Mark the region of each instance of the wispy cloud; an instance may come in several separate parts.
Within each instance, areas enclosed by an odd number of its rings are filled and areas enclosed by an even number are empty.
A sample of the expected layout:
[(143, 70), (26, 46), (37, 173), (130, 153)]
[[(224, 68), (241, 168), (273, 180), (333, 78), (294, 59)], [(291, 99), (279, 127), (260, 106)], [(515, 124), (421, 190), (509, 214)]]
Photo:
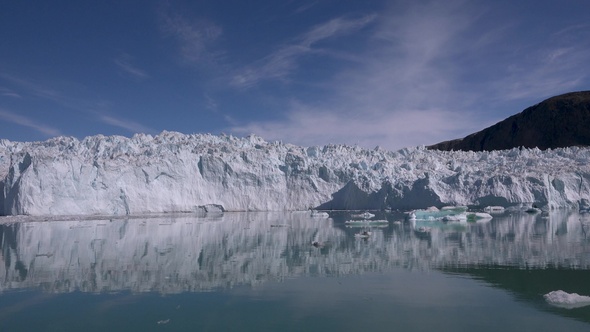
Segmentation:
[[(80, 112), (94, 116), (104, 123), (113, 126), (124, 129), (132, 133), (155, 133), (156, 131), (137, 122), (119, 119), (107, 114), (112, 107), (109, 102), (93, 100), (76, 96), (74, 92), (65, 93), (59, 90), (48, 88), (46, 84), (40, 83), (36, 81), (20, 78), (4, 73), (0, 73), (0, 77), (20, 87), (26, 95), (31, 95), (51, 101), (75, 112)], [(59, 131), (43, 125), (24, 117), (5, 111), (0, 116), (7, 120), (26, 126), (33, 128), (50, 135), (58, 135)]]
[(580, 70), (590, 58), (590, 32), (586, 32), (586, 37), (570, 42), (563, 42), (562, 35), (565, 31), (555, 35), (544, 44), (525, 48), (518, 56), (522, 57), (522, 61), (516, 61), (509, 65), (503, 73), (504, 76), (499, 78), (490, 85), (494, 89), (497, 96), (505, 100), (513, 100), (537, 98), (543, 98), (574, 90), (590, 75), (586, 71)]
[(180, 48), (180, 53), (184, 60), (190, 63), (195, 63), (215, 61), (216, 56), (220, 56), (219, 52), (213, 50), (211, 44), (221, 36), (223, 31), (221, 27), (213, 22), (206, 19), (190, 20), (179, 14), (172, 13), (167, 8), (160, 13), (161, 21), (161, 29), (166, 35), (177, 40)]
[(409, 110), (405, 112), (393, 113), (378, 112), (373, 114), (367, 114), (359, 111), (357, 115), (345, 110), (344, 115), (338, 111), (331, 111), (321, 108), (317, 109), (309, 108), (305, 105), (293, 105), (286, 120), (282, 121), (253, 122), (242, 126), (235, 126), (231, 128), (232, 132), (244, 135), (254, 133), (263, 137), (268, 140), (279, 140), (305, 146), (320, 145), (329, 143), (359, 145), (369, 148), (379, 146), (389, 149), (394, 149), (421, 144), (428, 145), (442, 138), (462, 133), (456, 129), (472, 126), (473, 118), (464, 115), (439, 109), (417, 110)]
[(550, 36), (555, 37), (562, 39), (563, 38), (571, 38), (572, 33), (574, 33), (574, 35), (579, 34), (586, 35), (588, 34), (588, 30), (590, 27), (590, 23), (580, 23), (582, 24), (577, 24), (569, 25), (555, 32)]
[(21, 99), (22, 97), (21, 95), (10, 89), (0, 87), (0, 95), (2, 96)]
[(217, 112), (218, 108), (218, 104), (216, 100), (207, 93), (206, 92), (203, 96), (205, 100), (205, 108), (211, 111), (216, 112)]
[(113, 60), (116, 65), (126, 73), (136, 79), (141, 80), (147, 79), (149, 76), (146, 71), (139, 68), (133, 64), (134, 58), (130, 55), (126, 53), (123, 53)]
[(52, 137), (62, 135), (58, 129), (39, 123), (31, 119), (21, 115), (16, 114), (12, 112), (0, 108), (0, 119), (11, 123), (30, 128), (48, 136)]
[(238, 87), (245, 88), (251, 87), (264, 80), (276, 80), (283, 81), (287, 79), (289, 75), (297, 66), (297, 62), (299, 58), (315, 51), (313, 48), (314, 44), (326, 39), (347, 34), (360, 29), (373, 21), (376, 17), (374, 14), (355, 19), (337, 18), (329, 21), (325, 23), (314, 27), (302, 35), (298, 37), (292, 42), (284, 45), (272, 53), (260, 60), (242, 69), (238, 70), (231, 80), (231, 84)]
[[(269, 139), (286, 139), (294, 143), (308, 145), (332, 143), (357, 143), (367, 147), (378, 145), (391, 149), (420, 144), (432, 144), (445, 140), (461, 137), (486, 127), (521, 110), (506, 107), (515, 101), (541, 98), (574, 89), (588, 78), (588, 73), (579, 70), (590, 57), (590, 38), (584, 38), (579, 26), (569, 28), (579, 35), (571, 41), (563, 38), (564, 31), (541, 45), (523, 39), (526, 35), (515, 36), (520, 26), (511, 20), (484, 24), (479, 20), (486, 10), (464, 1), (406, 3), (402, 8), (398, 4), (379, 14), (373, 34), (365, 36), (371, 45), (355, 54), (365, 61), (352, 63), (322, 85), (325, 90), (324, 98), (315, 101), (293, 100), (288, 102), (289, 113), (281, 120), (259, 121), (233, 126), (232, 130), (241, 134), (255, 133)], [(330, 22), (311, 30), (296, 43), (289, 44), (271, 55), (236, 82), (245, 86), (266, 79), (286, 77), (295, 66), (298, 57), (308, 51), (315, 41), (327, 38), (337, 31), (339, 23)]]
[(141, 124), (130, 120), (116, 118), (112, 116), (104, 114), (97, 114), (98, 118), (100, 121), (109, 125), (121, 128), (126, 130), (132, 133), (147, 133), (152, 134), (156, 133), (156, 131)]
[(313, 1), (300, 5), (295, 11), (295, 13), (298, 14), (305, 12), (314, 7), (319, 3), (319, 0), (315, 0), (317, 1)]
[[(282, 121), (249, 123), (243, 126), (234, 126), (234, 130), (241, 133), (254, 132), (270, 139), (278, 139), (284, 137), (297, 144), (357, 143), (368, 147), (378, 145), (391, 149), (401, 148), (410, 144), (430, 144), (453, 135), (459, 135), (475, 128), (474, 119), (463, 112), (456, 112), (462, 107), (457, 91), (453, 90), (452, 84), (455, 74), (453, 66), (441, 66), (440, 61), (445, 61), (456, 51), (455, 37), (470, 26), (470, 19), (458, 13), (457, 8), (440, 5), (411, 7), (404, 11), (395, 10), (351, 24), (348, 29), (357, 28), (375, 19), (378, 26), (374, 34), (367, 36), (372, 42), (371, 47), (359, 51), (358, 57), (366, 60), (342, 69), (336, 77), (325, 84), (329, 97), (313, 104), (302, 101), (291, 102), (289, 115)], [(340, 30), (338, 21), (331, 21), (312, 30), (299, 40), (305, 46), (346, 30)]]
[(29, 94), (39, 97), (56, 101), (62, 100), (63, 96), (59, 92), (44, 85), (34, 81), (21, 78), (4, 72), (0, 72), (0, 78), (1, 78), (9, 82), (22, 88)]
[(82, 111), (88, 113), (98, 105), (103, 103), (90, 100), (87, 98), (75, 96), (79, 93), (77, 92), (67, 91), (65, 92), (57, 88), (50, 88), (49, 86), (63, 85), (77, 89), (80, 85), (75, 83), (60, 81), (58, 85), (54, 80), (46, 82), (20, 77), (6, 73), (0, 72), (0, 77), (11, 84), (19, 87), (23, 97), (25, 98), (34, 97), (53, 102), (65, 108), (77, 111)]

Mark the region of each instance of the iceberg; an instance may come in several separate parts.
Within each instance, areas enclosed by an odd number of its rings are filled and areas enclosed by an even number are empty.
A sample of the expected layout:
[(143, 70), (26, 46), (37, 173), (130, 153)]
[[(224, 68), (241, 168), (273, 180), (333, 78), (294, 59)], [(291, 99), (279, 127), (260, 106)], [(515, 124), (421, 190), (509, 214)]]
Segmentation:
[(71, 137), (58, 137), (40, 142), (16, 142), (0, 139), (0, 215), (133, 215), (176, 212), (199, 213), (213, 210), (226, 212), (243, 211), (413, 210), (434, 206), (508, 206), (534, 204), (548, 210), (560, 208), (586, 208), (590, 199), (590, 148), (574, 147), (542, 151), (537, 149), (517, 149), (487, 152), (437, 151), (420, 146), (394, 151), (379, 149), (364, 149), (357, 146), (335, 145), (304, 147), (278, 142), (268, 142), (254, 135), (243, 138), (225, 135), (194, 134), (189, 135), (173, 132), (163, 132), (158, 135), (137, 134), (130, 138), (118, 136), (91, 136), (81, 140)]
[(366, 219), (370, 219), (374, 217), (375, 217), (375, 215), (371, 213), (366, 211), (366, 212), (361, 213), (359, 214), (355, 214), (351, 215), (351, 217), (358, 218)]
[(448, 206), (441, 209), (432, 206), (426, 209), (420, 209), (413, 211), (410, 218), (418, 220), (439, 220), (448, 219), (458, 215), (464, 214), (467, 210), (467, 207), (463, 206), (453, 207)]
[(345, 221), (346, 228), (347, 227), (367, 227), (365, 228), (374, 227), (387, 227), (389, 223), (388, 220), (382, 219), (377, 220), (361, 219), (351, 219), (353, 220), (349, 220)]
[(324, 211), (320, 211), (312, 210), (310, 214), (312, 218), (329, 218), (329, 214), (328, 213)]
[(503, 213), (505, 212), (505, 208), (502, 206), (488, 206), (484, 208), (484, 212), (491, 213)]
[(568, 293), (561, 290), (556, 290), (558, 291), (553, 291), (544, 295), (545, 300), (550, 304), (559, 307), (568, 309), (572, 309), (590, 305), (590, 296), (586, 296), (580, 295), (576, 293)]

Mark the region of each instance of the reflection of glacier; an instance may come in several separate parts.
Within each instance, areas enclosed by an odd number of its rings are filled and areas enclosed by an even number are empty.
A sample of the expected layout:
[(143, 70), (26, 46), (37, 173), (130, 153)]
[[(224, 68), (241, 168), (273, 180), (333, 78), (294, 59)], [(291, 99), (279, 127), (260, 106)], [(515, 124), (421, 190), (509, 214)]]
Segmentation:
[[(586, 269), (590, 267), (590, 238), (586, 235), (590, 230), (590, 216), (564, 211), (556, 211), (547, 216), (538, 215), (518, 214), (503, 216), (492, 221), (473, 225), (464, 224), (467, 228), (462, 230), (460, 225), (455, 224), (447, 225), (448, 229), (433, 227), (428, 247), (419, 249), (420, 253), (414, 256), (417, 265), (426, 260), (432, 265), (442, 267), (472, 265), (501, 265), (523, 268), (545, 268), (552, 267), (575, 268), (582, 268)], [(394, 250), (407, 250), (405, 241), (399, 241)], [(448, 227), (456, 227), (454, 231)]]
[(96, 292), (121, 290), (173, 292), (198, 290), (230, 286), (234, 284), (252, 284), (268, 279), (305, 274), (317, 262), (314, 256), (320, 253), (309, 245), (314, 238), (329, 239), (336, 242), (344, 237), (342, 231), (331, 227), (331, 219), (312, 219), (304, 213), (280, 214), (233, 213), (215, 218), (176, 217), (120, 220), (100, 220), (49, 222), (31, 222), (0, 226), (3, 263), (0, 270), (3, 279), (0, 284), (4, 288), (39, 287), (49, 291), (62, 292), (76, 290)]
[[(130, 290), (135, 292), (154, 291), (165, 293), (205, 290), (242, 284), (251, 285), (266, 281), (309, 275), (338, 275), (383, 270), (395, 266), (419, 268), (465, 265), (487, 265), (492, 264), (539, 268), (554, 266), (590, 269), (590, 247), (586, 236), (590, 218), (562, 212), (544, 220), (541, 216), (520, 215), (496, 218), (492, 222), (434, 227), (428, 236), (415, 233), (412, 224), (392, 224), (387, 228), (375, 230), (367, 241), (353, 238), (356, 230), (333, 224), (332, 219), (318, 219), (302, 213), (232, 213), (216, 217), (174, 216), (148, 219), (27, 222), (0, 226), (1, 265), (0, 290), (36, 287), (51, 292), (68, 292), (76, 290), (98, 292)], [(323, 249), (310, 246), (313, 239), (325, 242)]]

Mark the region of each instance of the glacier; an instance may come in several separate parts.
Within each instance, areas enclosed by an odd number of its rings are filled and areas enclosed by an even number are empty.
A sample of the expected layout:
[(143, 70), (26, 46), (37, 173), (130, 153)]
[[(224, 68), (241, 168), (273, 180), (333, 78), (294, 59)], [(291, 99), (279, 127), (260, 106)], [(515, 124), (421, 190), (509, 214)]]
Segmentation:
[(268, 142), (255, 135), (239, 138), (231, 135), (187, 134), (166, 131), (157, 135), (137, 134), (132, 137), (96, 135), (79, 140), (73, 137), (58, 137), (39, 142), (16, 142), (0, 139), (0, 215), (125, 215), (173, 212), (236, 211), (356, 210), (413, 209), (447, 205), (508, 206), (534, 203), (547, 209), (588, 207), (590, 200), (590, 148), (574, 147), (542, 151), (538, 149), (519, 149), (485, 152), (441, 151), (429, 150), (422, 146), (390, 151), (379, 148), (367, 149), (356, 146), (336, 145), (304, 147), (278, 142)]

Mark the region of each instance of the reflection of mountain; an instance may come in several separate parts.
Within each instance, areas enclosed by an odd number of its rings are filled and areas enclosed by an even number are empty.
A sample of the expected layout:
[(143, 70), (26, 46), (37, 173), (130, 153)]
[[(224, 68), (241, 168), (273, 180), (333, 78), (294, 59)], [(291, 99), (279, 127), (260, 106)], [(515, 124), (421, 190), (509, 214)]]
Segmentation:
[[(585, 237), (588, 221), (576, 215), (557, 212), (545, 220), (541, 216), (517, 215), (498, 218), (486, 223), (452, 225), (432, 224), (432, 231), (426, 237), (412, 231), (417, 225), (407, 223), (374, 230), (372, 237), (364, 240), (354, 238), (355, 229), (347, 229), (339, 224), (335, 228), (330, 219), (316, 219), (302, 213), (229, 213), (215, 217), (174, 216), (147, 219), (28, 222), (0, 226), (0, 246), (2, 250), (0, 269), (0, 290), (36, 287), (52, 292), (68, 292), (72, 291), (103, 292), (130, 290), (136, 292), (155, 291), (165, 293), (205, 290), (242, 284), (251, 285), (266, 281), (308, 275), (339, 275), (383, 270), (395, 266), (416, 268), (500, 265), (522, 268), (555, 266), (588, 269), (590, 265), (589, 244)], [(311, 246), (312, 240), (325, 242), (323, 249)]]

